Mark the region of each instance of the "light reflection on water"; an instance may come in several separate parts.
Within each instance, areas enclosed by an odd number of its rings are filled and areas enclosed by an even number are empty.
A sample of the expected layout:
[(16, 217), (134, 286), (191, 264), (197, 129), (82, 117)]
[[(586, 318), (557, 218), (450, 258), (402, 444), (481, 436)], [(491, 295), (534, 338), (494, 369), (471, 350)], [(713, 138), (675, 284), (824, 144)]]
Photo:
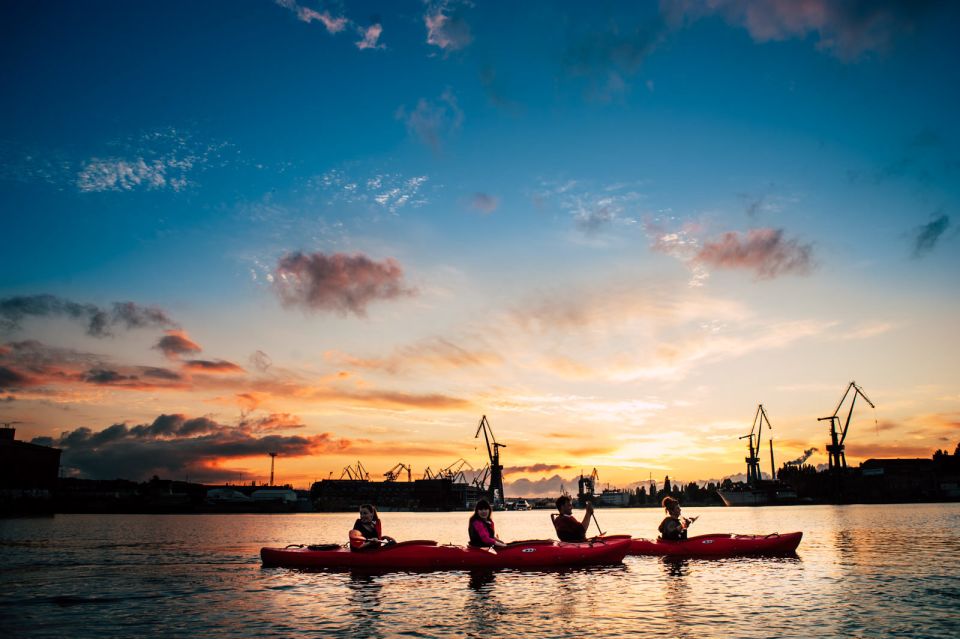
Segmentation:
[[(701, 516), (696, 533), (805, 531), (797, 557), (694, 560), (628, 557), (622, 566), (541, 572), (359, 574), (262, 569), (257, 555), (260, 546), (343, 541), (355, 514), (180, 516), (64, 516), (0, 521), (0, 634), (6, 637), (125, 637), (129, 636), (280, 637), (619, 637), (630, 635), (649, 637), (960, 637), (960, 570), (960, 504), (933, 505), (688, 509)], [(433, 538), (442, 543), (464, 543), (467, 513), (383, 513), (385, 532), (399, 539)], [(551, 537), (548, 511), (496, 513), (498, 530), (507, 540)], [(659, 510), (598, 510), (598, 516), (607, 531), (652, 537), (661, 516)]]

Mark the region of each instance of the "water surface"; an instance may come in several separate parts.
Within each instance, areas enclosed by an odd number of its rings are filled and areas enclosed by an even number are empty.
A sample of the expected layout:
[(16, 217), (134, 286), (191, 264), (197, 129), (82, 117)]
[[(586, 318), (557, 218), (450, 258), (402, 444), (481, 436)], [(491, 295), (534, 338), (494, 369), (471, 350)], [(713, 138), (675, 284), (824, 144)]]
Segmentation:
[[(351, 637), (597, 637), (956, 637), (960, 636), (960, 504), (931, 505), (825, 506), (685, 509), (685, 515), (701, 515), (694, 531), (757, 533), (804, 531), (804, 538), (795, 558), (748, 558), (679, 561), (648, 557), (628, 557), (622, 566), (547, 572), (503, 571), (482, 576), (463, 572), (396, 573), (373, 576), (260, 568), (259, 547), (303, 543), (344, 542), (354, 514), (239, 515), (60, 515), (49, 518), (0, 520), (0, 635), (7, 637)], [(467, 513), (383, 513), (384, 532), (399, 539), (428, 538), (443, 543), (464, 543)], [(598, 510), (597, 517), (606, 532), (653, 537), (661, 512), (654, 509)], [(548, 511), (495, 513), (500, 536), (508, 540), (552, 537)]]

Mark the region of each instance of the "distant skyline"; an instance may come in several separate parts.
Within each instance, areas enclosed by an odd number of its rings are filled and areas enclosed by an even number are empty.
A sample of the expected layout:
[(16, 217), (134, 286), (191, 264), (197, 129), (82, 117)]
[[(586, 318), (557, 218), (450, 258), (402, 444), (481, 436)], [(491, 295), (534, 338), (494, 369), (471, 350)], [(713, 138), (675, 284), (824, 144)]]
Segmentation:
[(64, 472), (82, 477), (264, 482), (276, 451), (278, 481), (304, 487), (359, 461), (378, 479), (398, 462), (437, 470), (463, 457), (479, 471), (487, 456), (473, 432), (484, 413), (502, 443), (508, 494), (553, 494), (596, 466), (602, 483), (621, 486), (653, 479), (708, 480), (745, 472), (746, 440), (758, 403), (771, 417), (777, 466), (814, 448), (808, 463), (826, 464), (827, 416), (854, 379), (877, 406), (857, 403), (845, 450), (851, 466), (871, 457), (926, 457), (960, 443), (959, 322), (960, 85), (955, 81), (960, 7), (950, 2), (691, 1), (571, 3), (249, 1), (242, 2), (36, 2), (3, 4), (0, 201), (5, 239), (0, 285), (0, 422), (17, 422), (18, 437), (64, 448)]

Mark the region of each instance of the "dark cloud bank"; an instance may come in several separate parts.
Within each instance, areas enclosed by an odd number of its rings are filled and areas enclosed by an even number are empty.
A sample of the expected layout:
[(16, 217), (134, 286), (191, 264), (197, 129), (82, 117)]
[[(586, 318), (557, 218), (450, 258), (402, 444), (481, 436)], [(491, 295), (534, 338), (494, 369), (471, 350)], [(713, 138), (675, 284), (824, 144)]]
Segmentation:
[(83, 323), (88, 334), (95, 337), (106, 337), (112, 334), (111, 329), (118, 328), (131, 329), (149, 327), (159, 327), (164, 328), (175, 327), (176, 323), (161, 309), (154, 307), (144, 307), (131, 302), (115, 302), (108, 308), (102, 308), (93, 304), (76, 302), (48, 294), (27, 296), (17, 296), (0, 299), (0, 330), (10, 331), (20, 328), (25, 319), (34, 317), (49, 318), (66, 318)]
[(97, 432), (85, 427), (66, 432), (56, 438), (40, 437), (33, 439), (32, 443), (63, 449), (62, 463), (72, 473), (82, 477), (98, 479), (120, 478), (141, 481), (155, 475), (165, 478), (181, 478), (188, 475), (198, 481), (238, 480), (241, 472), (220, 467), (220, 463), (227, 460), (263, 456), (274, 451), (285, 457), (302, 456), (349, 449), (350, 440), (334, 438), (329, 432), (316, 435), (294, 436), (271, 434), (278, 430), (304, 427), (298, 420), (287, 414), (276, 414), (258, 419), (245, 419), (238, 426), (224, 425), (206, 417), (191, 418), (178, 414), (158, 416), (152, 423), (129, 427), (124, 424), (115, 424)]

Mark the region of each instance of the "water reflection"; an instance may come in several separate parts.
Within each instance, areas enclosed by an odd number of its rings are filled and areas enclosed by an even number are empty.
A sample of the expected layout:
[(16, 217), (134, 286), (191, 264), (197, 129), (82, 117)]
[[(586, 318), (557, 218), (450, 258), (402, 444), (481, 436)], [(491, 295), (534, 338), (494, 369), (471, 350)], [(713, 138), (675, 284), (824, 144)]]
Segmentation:
[(382, 601), (382, 584), (379, 576), (357, 573), (351, 573), (346, 585), (348, 590), (352, 618), (349, 636), (380, 639), (384, 636), (380, 629), (380, 620)]
[(495, 591), (495, 584), (496, 573), (489, 571), (470, 572), (468, 584), (471, 596), (467, 599), (464, 611), (468, 628), (467, 636), (486, 639), (498, 635), (501, 620), (507, 611), (505, 607), (499, 600)]
[(672, 577), (683, 577), (689, 569), (689, 559), (676, 557), (662, 557), (662, 564), (666, 575)]
[(469, 588), (475, 591), (489, 590), (492, 583), (494, 582), (496, 573), (493, 571), (470, 571)]
[(664, 616), (667, 623), (674, 633), (675, 637), (683, 638), (692, 636), (686, 617), (690, 596), (688, 575), (690, 571), (690, 560), (685, 558), (665, 557), (661, 559), (663, 572), (666, 578), (664, 582)]

